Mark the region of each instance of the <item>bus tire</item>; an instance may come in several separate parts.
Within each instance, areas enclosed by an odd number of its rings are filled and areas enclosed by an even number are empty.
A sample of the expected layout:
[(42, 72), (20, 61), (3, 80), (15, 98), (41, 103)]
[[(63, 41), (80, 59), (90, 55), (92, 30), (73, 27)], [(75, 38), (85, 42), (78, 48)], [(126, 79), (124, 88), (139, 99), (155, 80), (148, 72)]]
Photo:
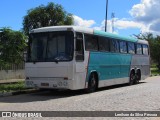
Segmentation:
[(141, 79), (141, 71), (139, 69), (136, 74), (136, 77), (135, 84), (138, 84)]
[(89, 93), (95, 92), (97, 89), (98, 82), (97, 77), (95, 73), (91, 73), (90, 77), (89, 78), (88, 86), (87, 91)]
[(132, 70), (130, 74), (129, 85), (133, 85), (135, 83), (136, 77), (134, 70), (133, 72)]

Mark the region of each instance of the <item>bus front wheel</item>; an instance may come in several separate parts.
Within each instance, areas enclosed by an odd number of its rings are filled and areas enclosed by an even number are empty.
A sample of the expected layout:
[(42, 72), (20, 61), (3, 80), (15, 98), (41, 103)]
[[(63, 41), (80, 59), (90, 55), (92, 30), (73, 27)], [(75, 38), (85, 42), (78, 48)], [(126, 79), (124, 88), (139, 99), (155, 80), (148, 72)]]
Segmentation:
[(97, 88), (97, 78), (95, 74), (93, 72), (90, 76), (89, 80), (88, 85), (87, 91), (88, 93), (95, 92)]

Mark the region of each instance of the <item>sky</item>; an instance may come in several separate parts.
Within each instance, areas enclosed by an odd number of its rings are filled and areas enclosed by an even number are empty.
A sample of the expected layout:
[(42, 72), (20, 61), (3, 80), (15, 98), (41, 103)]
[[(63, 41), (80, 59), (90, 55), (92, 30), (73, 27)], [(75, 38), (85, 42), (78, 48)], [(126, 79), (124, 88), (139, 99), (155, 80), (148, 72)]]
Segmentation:
[[(21, 30), (23, 27), (22, 22), (23, 24), (23, 18), (27, 13), (28, 9), (34, 8), (40, 5), (47, 5), (48, 2), (54, 2), (54, 3), (62, 5), (67, 12), (72, 14), (74, 19), (74, 25), (84, 27), (88, 27), (99, 30), (104, 30), (105, 18), (106, 4), (106, 0), (1, 0), (0, 7), (0, 28), (3, 27), (9, 27), (14, 30)], [(108, 30), (106, 31), (125, 36), (131, 36), (136, 35), (140, 33), (150, 32), (156, 35), (160, 35), (160, 14), (159, 10), (160, 4), (160, 0), (108, 0), (108, 18), (107, 22), (108, 24), (107, 29)], [(114, 13), (115, 17), (111, 18), (111, 13)], [(114, 31), (113, 31), (112, 26), (114, 26)], [(114, 21), (114, 24), (112, 24), (112, 21)]]

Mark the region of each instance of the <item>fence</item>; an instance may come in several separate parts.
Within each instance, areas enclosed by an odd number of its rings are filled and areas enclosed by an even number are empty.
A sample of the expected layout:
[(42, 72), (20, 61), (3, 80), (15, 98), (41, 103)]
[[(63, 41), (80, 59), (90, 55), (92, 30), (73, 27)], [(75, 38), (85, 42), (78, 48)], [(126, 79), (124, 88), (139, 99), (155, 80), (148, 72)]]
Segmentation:
[(21, 63), (16, 65), (17, 64), (12, 64), (5, 68), (1, 67), (0, 66), (0, 71), (3, 70), (15, 70), (16, 71), (17, 70), (24, 69), (24, 62)]
[(25, 75), (24, 74), (24, 62), (21, 63), (17, 65), (15, 64), (13, 64), (4, 69), (3, 67), (0, 67), (0, 80), (9, 79), (24, 79)]

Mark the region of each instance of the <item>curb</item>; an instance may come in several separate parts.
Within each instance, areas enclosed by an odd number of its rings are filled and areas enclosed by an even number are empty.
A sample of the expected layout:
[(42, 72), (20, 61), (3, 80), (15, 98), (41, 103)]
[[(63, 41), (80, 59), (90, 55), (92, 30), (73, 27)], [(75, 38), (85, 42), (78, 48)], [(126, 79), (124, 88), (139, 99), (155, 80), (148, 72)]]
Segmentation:
[(12, 92), (0, 93), (0, 97), (5, 97), (17, 95), (24, 94), (34, 93), (40, 91), (36, 89), (27, 89), (29, 90), (25, 90)]
[(10, 92), (6, 93), (0, 93), (0, 97), (4, 97), (11, 96), (13, 94)]
[(0, 80), (0, 84), (1, 84), (14, 83), (26, 81), (23, 79), (9, 79), (7, 80)]

